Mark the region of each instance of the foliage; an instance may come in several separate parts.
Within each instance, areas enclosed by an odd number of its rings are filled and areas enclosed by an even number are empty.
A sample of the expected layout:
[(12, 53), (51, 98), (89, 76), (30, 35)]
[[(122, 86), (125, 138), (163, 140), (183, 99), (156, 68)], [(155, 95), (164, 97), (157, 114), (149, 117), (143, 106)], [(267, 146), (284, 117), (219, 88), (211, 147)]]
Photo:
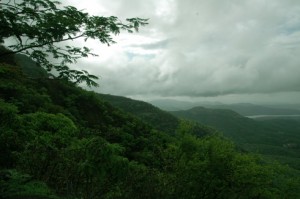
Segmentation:
[(288, 163), (290, 166), (299, 170), (300, 147), (300, 137), (299, 133), (300, 127), (300, 122), (297, 120), (292, 120), (280, 119), (274, 120), (256, 121), (242, 116), (230, 110), (216, 109), (211, 109), (199, 107), (184, 111), (175, 111), (170, 113), (183, 119), (187, 119), (205, 125), (211, 126), (224, 133), (225, 136), (229, 137), (243, 149), (248, 151), (257, 152), (267, 156), (272, 157), (285, 164)]
[(96, 54), (92, 53), (90, 48), (86, 47), (71, 46), (65, 42), (80, 39), (86, 41), (89, 39), (96, 39), (101, 43), (109, 45), (115, 43), (112, 35), (118, 35), (122, 29), (129, 32), (137, 31), (139, 27), (147, 24), (147, 19), (133, 18), (126, 19), (126, 23), (124, 23), (114, 16), (107, 17), (99, 16), (91, 16), (87, 13), (83, 12), (72, 6), (64, 6), (62, 9), (59, 1), (47, 0), (34, 0), (12, 1), (8, 0), (0, 3), (0, 42), (4, 42), (4, 40), (9, 39), (16, 42), (8, 47), (13, 51), (7, 51), (1, 52), (0, 57), (6, 56), (12, 54), (21, 53), (29, 55), (36, 63), (49, 71), (54, 69), (59, 73), (58, 78), (65, 79), (79, 83), (84, 82), (89, 86), (98, 86), (94, 80), (98, 78), (84, 70), (76, 70), (70, 69), (68, 65), (76, 62), (80, 57), (96, 56)]
[[(225, 140), (221, 137), (215, 136), (210, 136), (200, 139), (188, 134), (181, 136), (181, 141), (169, 151), (173, 154), (168, 156), (172, 158), (176, 157), (171, 167), (167, 169), (175, 172), (173, 178), (169, 183), (174, 186), (172, 198), (282, 198), (284, 197), (291, 198), (295, 197), (295, 191), (290, 194), (282, 191), (291, 189), (287, 188), (290, 183), (290, 179), (282, 178), (281, 171), (288, 169), (276, 164), (267, 164), (258, 156), (250, 154), (242, 154), (236, 150), (232, 142)], [(279, 178), (283, 181), (278, 181)]]
[[(11, 152), (20, 149), (20, 143), (21, 141), (16, 135), (17, 126), (19, 122), (17, 113), (18, 113), (17, 107), (12, 104), (8, 103), (5, 103), (1, 98), (0, 100), (0, 125), (1, 129), (0, 138), (0, 149), (1, 153), (0, 160), (0, 168), (7, 166), (11, 166), (14, 164), (15, 160), (14, 154)], [(11, 127), (13, 126), (10, 124), (15, 124), (16, 126)]]
[[(0, 40), (15, 37), (17, 44), (10, 46), (13, 51), (1, 50), (3, 56), (0, 65), (0, 197), (9, 199), (26, 198), (44, 199), (67, 198), (102, 198), (106, 199), (117, 198), (164, 198), (168, 199), (219, 198), (300, 198), (297, 188), (300, 186), (299, 175), (296, 171), (273, 162), (269, 162), (255, 155), (241, 152), (234, 144), (209, 127), (192, 122), (179, 120), (170, 115), (144, 103), (117, 97), (102, 96), (82, 89), (70, 82), (61, 79), (73, 80), (77, 83), (84, 81), (89, 85), (94, 85), (95, 76), (91, 76), (85, 71), (70, 70), (67, 65), (75, 62), (78, 58), (90, 55), (90, 49), (67, 46), (61, 47), (59, 43), (79, 38), (86, 39), (97, 39), (106, 44), (114, 43), (112, 35), (124, 30), (131, 32), (146, 24), (146, 20), (137, 18), (129, 19), (127, 25), (120, 22), (118, 18), (91, 16), (70, 6), (58, 8), (58, 2), (47, 0), (25, 0), (20, 2), (0, 2)], [(9, 55), (19, 52), (27, 53), (39, 64), (49, 70), (54, 69), (59, 72), (59, 79), (41, 78), (35, 79), (26, 77), (20, 68), (14, 66), (14, 60)], [(57, 65), (49, 62), (52, 57), (61, 62)], [(116, 108), (108, 102), (115, 104), (120, 108)]]
[(244, 153), (236, 149), (235, 145), (211, 128), (188, 121), (178, 121), (177, 128), (172, 132), (160, 131), (149, 123), (144, 122), (142, 117), (138, 118), (113, 106), (93, 92), (89, 92), (75, 86), (71, 83), (55, 79), (31, 79), (24, 76), (18, 68), (5, 64), (0, 64), (0, 146), (1, 150), (0, 195), (6, 198), (34, 198), (38, 199), (53, 198), (146, 198), (164, 198), (168, 199), (193, 198), (298, 198), (299, 174), (294, 170), (265, 160), (255, 155)]
[(59, 199), (59, 197), (55, 195), (55, 194), (44, 182), (36, 181), (32, 180), (32, 177), (27, 174), (24, 174), (19, 172), (15, 170), (0, 170), (0, 187), (1, 198), (14, 199), (21, 198), (26, 199), (24, 198), (39, 199)]
[(102, 94), (98, 94), (100, 98), (105, 100), (115, 106), (140, 118), (148, 123), (154, 127), (158, 130), (170, 133), (174, 133), (177, 128), (179, 124), (179, 120), (175, 117), (174, 116), (155, 107), (145, 102), (131, 99), (124, 97), (109, 95)]

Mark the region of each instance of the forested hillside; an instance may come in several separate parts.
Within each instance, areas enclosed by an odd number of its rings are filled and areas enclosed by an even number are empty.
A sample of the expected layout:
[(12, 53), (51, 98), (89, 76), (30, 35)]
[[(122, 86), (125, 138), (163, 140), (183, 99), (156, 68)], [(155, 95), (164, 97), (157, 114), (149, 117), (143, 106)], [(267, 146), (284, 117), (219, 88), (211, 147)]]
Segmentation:
[(125, 97), (117, 96), (110, 95), (98, 94), (101, 98), (109, 102), (113, 105), (117, 107), (138, 117), (147, 122), (157, 129), (163, 131), (167, 132), (171, 134), (174, 134), (179, 124), (179, 119), (169, 113), (163, 111), (156, 107), (152, 106), (152, 105), (142, 101), (134, 100)]
[[(1, 63), (0, 70), (0, 102), (1, 134), (0, 138), (1, 156), (0, 194), (2, 198), (44, 198), (214, 198), (282, 198), (287, 196), (291, 198), (298, 197), (298, 176), (292, 169), (277, 164), (264, 162), (258, 155), (247, 154), (237, 150), (233, 143), (219, 135), (208, 127), (198, 126), (190, 122), (177, 120), (168, 114), (151, 107), (161, 115), (165, 115), (170, 119), (143, 121), (144, 117), (123, 111), (107, 102), (112, 100), (97, 94), (83, 90), (72, 83), (62, 80), (43, 78), (33, 79), (24, 74), (20, 68), (6, 63)], [(152, 121), (162, 122), (175, 121), (173, 126), (165, 132), (160, 129), (163, 124), (152, 127)], [(170, 132), (173, 127), (174, 132)]]
[(189, 126), (189, 133), (198, 136), (203, 136), (209, 134), (213, 134), (217, 133), (216, 129), (210, 127), (205, 125), (200, 125), (199, 123), (190, 121), (182, 121), (168, 112), (163, 111), (156, 107), (150, 104), (145, 102), (124, 97), (104, 94), (97, 94), (102, 99), (110, 103), (114, 106), (139, 118), (144, 122), (149, 124), (157, 130), (165, 132), (171, 135), (175, 135), (180, 125), (180, 123), (184, 123)]
[[(98, 94), (81, 88), (83, 84), (92, 88), (98, 86), (97, 76), (89, 73), (91, 67), (76, 63), (82, 57), (98, 56), (90, 48), (81, 42), (91, 40), (94, 46), (115, 44), (115, 36), (122, 32), (131, 33), (136, 32), (143, 26), (148, 25), (148, 19), (136, 17), (122, 20), (115, 16), (106, 17), (91, 14), (92, 12), (69, 5), (64, 1), (42, 0), (0, 1), (0, 170), (0, 199), (130, 199), (134, 198), (151, 199), (156, 198), (177, 199), (216, 198), (227, 199), (236, 198), (243, 199), (254, 198), (267, 199), (299, 198), (300, 175), (298, 170), (242, 149), (212, 127), (187, 120), (181, 120), (146, 103), (121, 97)], [(169, 37), (165, 37), (162, 41), (155, 39), (156, 43), (137, 43), (124, 45), (148, 48), (155, 46), (162, 46), (170, 41)], [(231, 112), (234, 121), (244, 122), (244, 118)], [(97, 6), (98, 11), (107, 13), (103, 7)], [(290, 148), (297, 146), (289, 142), (285, 145)], [(134, 60), (136, 56), (126, 54), (127, 58)], [(246, 127), (252, 127), (251, 120), (247, 120)], [(230, 120), (226, 112), (222, 117)], [(233, 134), (238, 135), (235, 129), (231, 129)], [(127, 65), (121, 58), (119, 63)], [(253, 139), (249, 136), (240, 140)], [(127, 34), (121, 41), (129, 38)], [(93, 63), (84, 62), (88, 65)]]
[(273, 120), (257, 121), (244, 117), (233, 111), (225, 109), (212, 109), (200, 107), (196, 107), (189, 110), (183, 111), (175, 111), (171, 113), (181, 118), (188, 119), (200, 123), (200, 124), (212, 126), (224, 133), (225, 137), (230, 137), (236, 143), (244, 149), (250, 151), (259, 153), (271, 158), (276, 159), (285, 164), (287, 164), (299, 170), (300, 168), (300, 121), (296, 120), (279, 119)]

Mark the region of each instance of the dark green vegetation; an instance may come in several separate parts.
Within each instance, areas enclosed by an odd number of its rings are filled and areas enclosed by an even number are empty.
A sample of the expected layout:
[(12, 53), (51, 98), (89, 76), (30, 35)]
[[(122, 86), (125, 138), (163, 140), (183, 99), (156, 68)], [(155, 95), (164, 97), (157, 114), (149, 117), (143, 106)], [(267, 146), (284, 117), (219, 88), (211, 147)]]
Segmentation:
[[(290, 168), (265, 161), (256, 155), (243, 153), (235, 147), (233, 143), (219, 135), (209, 128), (185, 121), (181, 121), (162, 111), (150, 105), (120, 97), (101, 95), (86, 91), (69, 82), (57, 79), (39, 78), (35, 79), (24, 75), (20, 68), (6, 63), (0, 63), (0, 125), (1, 129), (0, 140), (1, 153), (0, 192), (1, 197), (10, 199), (25, 198), (47, 199), (52, 198), (285, 198), (295, 198), (299, 197), (297, 190), (299, 183), (298, 175)], [(144, 111), (150, 114), (144, 115)], [(120, 108), (115, 108), (113, 104)], [(128, 107), (123, 106), (128, 103)], [(130, 112), (122, 111), (126, 109)]]
[[(219, 135), (211, 128), (191, 122), (178, 120), (170, 115), (144, 103), (116, 97), (101, 95), (78, 88), (77, 83), (84, 81), (89, 85), (95, 85), (91, 80), (95, 78), (84, 71), (70, 70), (66, 64), (73, 63), (76, 59), (89, 54), (89, 48), (80, 49), (66, 46), (64, 49), (52, 44), (81, 37), (98, 39), (103, 43), (112, 43), (110, 33), (118, 33), (121, 28), (130, 31), (146, 22), (138, 18), (128, 20), (129, 24), (121, 24), (116, 17), (96, 17), (83, 13), (72, 7), (57, 8), (55, 1), (26, 0), (1, 2), (0, 22), (0, 40), (13, 37), (19, 42), (11, 48), (15, 51), (9, 51), (2, 47), (0, 54), (0, 98), (0, 199), (37, 199), (82, 198), (87, 199), (108, 198), (165, 198), (169, 199), (194, 198), (299, 198), (298, 188), (300, 185), (298, 173), (291, 168), (267, 161), (256, 155), (242, 152), (230, 141)], [(54, 68), (60, 73), (57, 79), (35, 65), (48, 69)], [(62, 61), (57, 65), (52, 65), (46, 57), (51, 53), (55, 61)], [(13, 55), (17, 52), (23, 52), (30, 55), (36, 62), (22, 55)], [(28, 42), (24, 43), (24, 37)]]
[(187, 119), (198, 122), (201, 124), (212, 126), (223, 132), (225, 136), (229, 137), (242, 148), (248, 151), (257, 152), (271, 158), (276, 159), (285, 164), (288, 164), (296, 169), (300, 170), (300, 120), (296, 120), (280, 119), (257, 121), (244, 117), (233, 111), (224, 109), (210, 109), (201, 107), (197, 107), (186, 111), (175, 111), (171, 113), (181, 118)]
[(102, 99), (110, 103), (114, 106), (141, 119), (150, 125), (157, 130), (165, 132), (174, 136), (180, 125), (184, 124), (189, 126), (189, 133), (193, 135), (199, 136), (203, 136), (209, 134), (214, 134), (219, 133), (213, 128), (209, 127), (205, 125), (201, 125), (196, 122), (186, 121), (182, 121), (168, 112), (163, 111), (156, 107), (150, 104), (145, 102), (124, 97), (120, 96), (109, 95), (103, 94), (96, 94)]
[(113, 105), (140, 118), (145, 121), (146, 121), (158, 130), (166, 132), (172, 134), (174, 134), (179, 124), (179, 119), (169, 113), (168, 113), (157, 108), (145, 102), (131, 99), (123, 97), (110, 95), (99, 94), (100, 97), (105, 100), (109, 102)]

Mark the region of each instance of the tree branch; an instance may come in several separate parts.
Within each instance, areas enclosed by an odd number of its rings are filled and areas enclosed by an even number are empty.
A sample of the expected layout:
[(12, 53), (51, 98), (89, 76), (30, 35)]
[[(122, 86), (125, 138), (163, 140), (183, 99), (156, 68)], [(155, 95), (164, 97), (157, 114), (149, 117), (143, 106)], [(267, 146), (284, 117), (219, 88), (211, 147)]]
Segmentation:
[(35, 45), (30, 45), (15, 51), (11, 51), (0, 54), (0, 58), (2, 56), (10, 55), (11, 54), (15, 54), (23, 51), (29, 49), (33, 48), (37, 48), (42, 47), (46, 45), (60, 42), (71, 40), (77, 39), (84, 36), (85, 35), (84, 33), (75, 37), (68, 38), (60, 40), (52, 41), (50, 41), (43, 43)]

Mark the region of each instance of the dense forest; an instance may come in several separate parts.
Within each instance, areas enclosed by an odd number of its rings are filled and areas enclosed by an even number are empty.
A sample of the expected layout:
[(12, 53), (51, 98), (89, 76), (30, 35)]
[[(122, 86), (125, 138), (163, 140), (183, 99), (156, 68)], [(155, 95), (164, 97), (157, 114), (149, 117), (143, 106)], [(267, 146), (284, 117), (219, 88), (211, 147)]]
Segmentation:
[[(31, 0), (19, 5), (16, 9), (22, 8), (23, 18), (13, 18), (9, 6), (1, 12), (3, 27), (12, 29), (2, 29), (0, 33), (0, 41), (30, 28), (24, 22), (17, 26), (12, 26), (14, 21), (39, 18), (35, 32), (25, 32), (30, 39), (37, 39), (26, 47), (20, 42), (19, 50), (13, 51), (1, 46), (0, 59), (0, 199), (52, 199), (143, 198), (181, 198), (225, 198), (259, 198), (263, 199), (299, 198), (300, 175), (298, 170), (244, 150), (213, 128), (191, 121), (179, 119), (170, 114), (143, 102), (131, 101), (124, 105), (120, 101), (125, 98), (100, 94), (82, 89), (78, 84), (84, 82), (89, 86), (96, 85), (94, 76), (84, 71), (71, 70), (65, 64), (89, 53), (87, 49), (75, 51), (76, 58), (71, 56), (76, 48), (67, 52), (72, 54), (62, 54), (62, 49), (51, 44), (64, 40), (62, 36), (82, 30), (81, 24), (85, 24), (86, 29), (85, 36), (99, 39), (104, 43), (112, 42), (108, 31), (118, 33), (120, 29), (128, 30), (135, 29), (145, 21), (138, 18), (129, 20), (133, 25), (116, 24), (117, 18), (90, 17), (72, 7), (59, 10), (52, 1), (43, 1)], [(24, 53), (32, 58), (17, 53), (44, 43), (48, 44), (46, 51)], [(57, 18), (65, 32), (55, 35), (50, 32), (44, 32), (45, 28), (53, 27)], [(64, 59), (60, 65), (54, 65), (43, 56), (50, 52), (58, 59)], [(104, 32), (93, 32), (98, 24), (108, 27)], [(47, 72), (54, 68), (60, 73), (54, 77)], [(48, 9), (32, 12), (36, 8), (32, 5), (44, 6)], [(39, 40), (43, 34), (47, 34), (45, 40)], [(71, 16), (78, 14), (78, 22)], [(71, 17), (71, 22), (60, 16)], [(58, 34), (56, 29), (53, 33)]]
[(277, 163), (266, 160), (259, 156), (239, 149), (230, 141), (211, 128), (187, 121), (182, 121), (158, 109), (160, 114), (151, 115), (151, 109), (147, 117), (135, 116), (133, 111), (126, 112), (120, 108), (116, 108), (108, 102), (110, 97), (83, 90), (71, 82), (44, 77), (34, 78), (23, 72), (21, 67), (13, 64), (14, 60), (7, 58), (7, 62), (2, 60), (0, 70), (0, 98), (1, 135), (0, 139), (1, 153), (1, 198), (8, 198), (294, 198), (298, 197), (299, 176), (297, 171)]
[(100, 94), (101, 98), (109, 102), (113, 105), (146, 121), (159, 130), (171, 133), (175, 131), (179, 120), (176, 117), (195, 122), (195, 125), (203, 127), (210, 128), (210, 131), (218, 131), (226, 137), (231, 139), (237, 146), (246, 151), (262, 154), (266, 157), (277, 160), (283, 164), (287, 164), (295, 169), (300, 170), (300, 153), (299, 149), (300, 137), (299, 133), (300, 129), (300, 120), (296, 117), (289, 118), (281, 117), (283, 118), (260, 119), (256, 120), (245, 117), (232, 110), (198, 107), (182, 111), (175, 111), (165, 112), (150, 104), (141, 101), (130, 99), (125, 97)]

